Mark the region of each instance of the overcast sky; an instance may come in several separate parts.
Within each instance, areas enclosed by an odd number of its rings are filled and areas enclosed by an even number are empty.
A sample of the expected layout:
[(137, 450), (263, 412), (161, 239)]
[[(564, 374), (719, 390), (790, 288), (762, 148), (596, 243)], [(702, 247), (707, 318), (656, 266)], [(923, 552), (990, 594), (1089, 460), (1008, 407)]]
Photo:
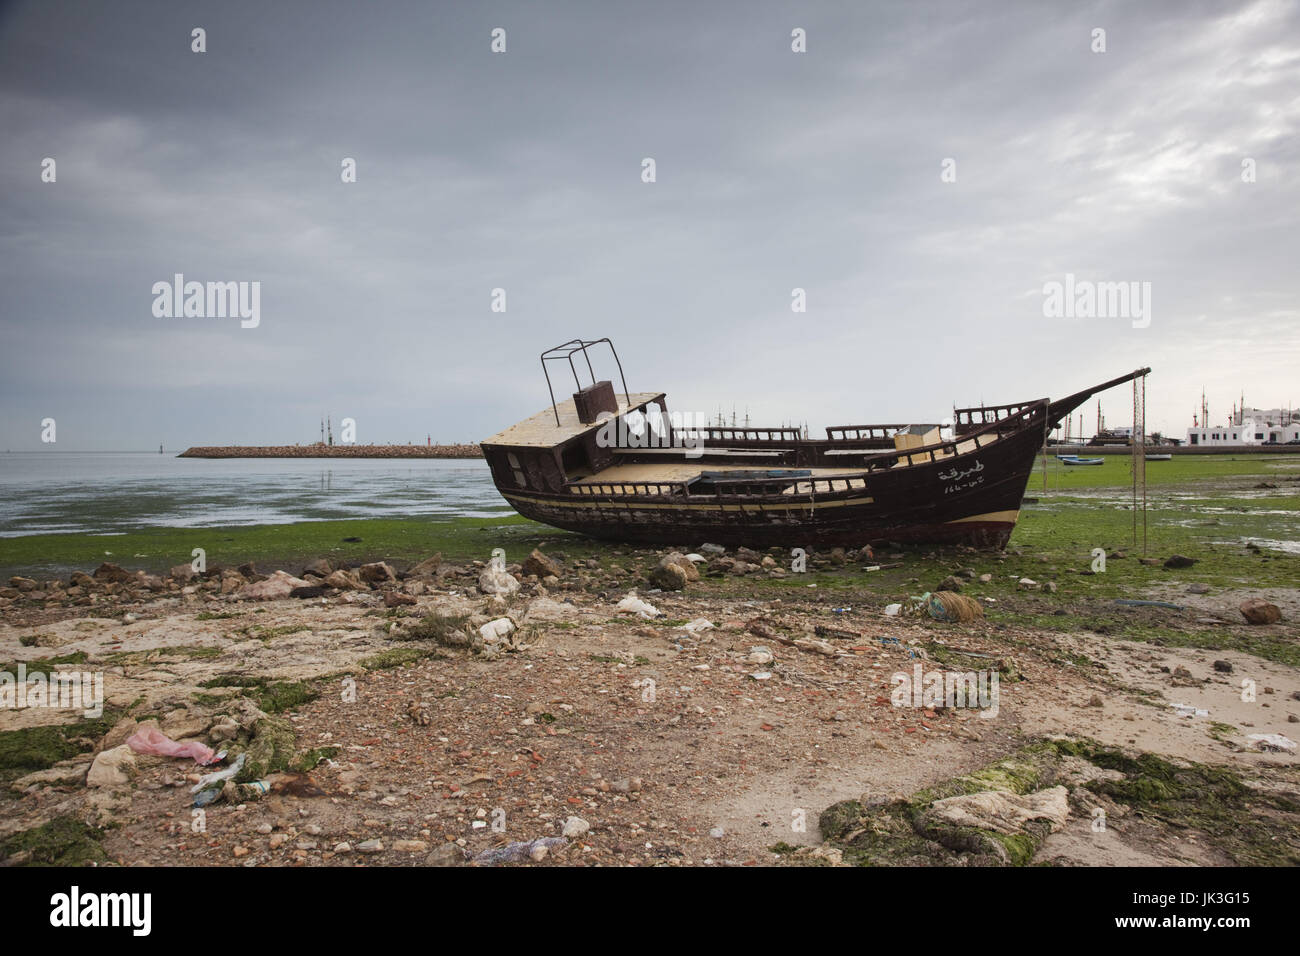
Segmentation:
[[(1148, 364), (1149, 426), (1182, 437), (1206, 387), (1215, 424), (1243, 390), (1250, 406), (1300, 405), (1300, 4), (1279, 2), (1001, 3), (522, 2), (518, 3), (42, 3), (0, 5), (0, 448), (40, 449), (41, 419), (55, 418), (59, 450), (315, 441), (322, 414), (356, 419), (358, 441), (479, 440), (548, 404), (538, 353), (571, 337), (613, 337), (632, 390), (666, 390), (670, 410), (746, 413), (759, 424), (938, 420), (953, 405), (1059, 396)], [(156, 318), (152, 286), (179, 273), (188, 280), (261, 282), (260, 325), (243, 329), (236, 318)], [(1044, 317), (1044, 287), (1072, 273), (1078, 281), (1151, 283), (1150, 325), (1115, 317)], [(1131, 423), (1130, 391), (1121, 387), (1102, 399), (1108, 425)], [(792, 289), (806, 289), (807, 312), (791, 312)], [(356, 183), (341, 182), (343, 158), (356, 159)], [(206, 30), (206, 53), (192, 52), (194, 27)], [(494, 288), (506, 289), (506, 312), (491, 311)], [(794, 29), (806, 30), (806, 53), (791, 51)], [(642, 182), (644, 158), (655, 159), (656, 182)], [(42, 182), (44, 159), (55, 159), (56, 182)], [(491, 52), (496, 27), (505, 30), (506, 52)]]

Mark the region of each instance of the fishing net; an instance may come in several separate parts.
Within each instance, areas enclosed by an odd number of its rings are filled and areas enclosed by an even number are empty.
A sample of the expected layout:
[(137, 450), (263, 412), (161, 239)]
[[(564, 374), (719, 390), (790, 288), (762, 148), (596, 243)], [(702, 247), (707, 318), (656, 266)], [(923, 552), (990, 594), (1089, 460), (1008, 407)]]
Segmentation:
[(939, 591), (931, 594), (928, 606), (929, 615), (936, 620), (957, 623), (965, 623), (984, 616), (983, 607), (975, 600), (953, 592)]

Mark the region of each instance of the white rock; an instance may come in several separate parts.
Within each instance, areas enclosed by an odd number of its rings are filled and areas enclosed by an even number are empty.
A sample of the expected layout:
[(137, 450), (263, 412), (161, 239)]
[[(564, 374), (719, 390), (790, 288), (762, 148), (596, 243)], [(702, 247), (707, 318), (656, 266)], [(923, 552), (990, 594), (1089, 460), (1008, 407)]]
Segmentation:
[(494, 644), (501, 643), (517, 630), (515, 623), (508, 617), (502, 617), (480, 626), (479, 632), (485, 644)]
[(574, 816), (569, 816), (563, 825), (562, 831), (562, 835), (567, 838), (575, 838), (587, 833), (590, 829), (590, 824), (582, 818)]

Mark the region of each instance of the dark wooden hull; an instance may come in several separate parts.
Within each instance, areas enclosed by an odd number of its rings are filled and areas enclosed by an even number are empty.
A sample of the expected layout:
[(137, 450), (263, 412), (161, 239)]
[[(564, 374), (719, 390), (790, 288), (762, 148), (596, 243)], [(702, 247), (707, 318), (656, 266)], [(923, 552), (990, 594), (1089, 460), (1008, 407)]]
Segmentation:
[[(966, 454), (900, 468), (871, 472), (862, 491), (810, 495), (799, 501), (787, 496), (698, 496), (700, 500), (666, 495), (586, 495), (533, 493), (502, 489), (503, 495), (520, 514), (543, 523), (597, 538), (655, 545), (690, 545), (711, 542), (727, 546), (810, 548), (857, 547), (876, 542), (960, 544), (989, 549), (1003, 549), (1011, 536), (1041, 441), (1041, 430), (1024, 430)], [(973, 485), (941, 477), (981, 466)], [(699, 463), (708, 468), (707, 454)]]

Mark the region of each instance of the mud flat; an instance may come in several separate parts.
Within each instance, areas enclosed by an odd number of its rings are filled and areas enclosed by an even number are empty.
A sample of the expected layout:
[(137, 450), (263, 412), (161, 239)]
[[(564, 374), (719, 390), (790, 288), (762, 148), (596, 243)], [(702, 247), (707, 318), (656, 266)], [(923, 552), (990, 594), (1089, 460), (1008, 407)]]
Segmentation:
[[(56, 581), (16, 578), (4, 589), (0, 646), (4, 670), (103, 672), (103, 714), (38, 707), (0, 712), (0, 855), (6, 863), (341, 865), (449, 865), (506, 858), (521, 865), (1300, 864), (1300, 778), (1294, 753), (1261, 751), (1251, 734), (1300, 737), (1300, 670), (1294, 577), (1270, 577), (1270, 588), (1228, 586), (1207, 568), (1163, 569), (1115, 551), (1107, 574), (1087, 574), (1089, 556), (964, 552), (890, 553), (891, 570), (871, 571), (885, 556), (856, 552), (812, 553), (808, 573), (791, 573), (783, 554), (707, 549), (678, 589), (661, 590), (663, 552), (559, 542), (499, 572), (471, 559), (352, 565), (322, 559), (274, 572), (250, 565), (153, 575), (109, 564)], [(200, 817), (191, 813), (194, 761), (133, 754), (123, 741), (138, 729), (152, 727), (249, 757), (239, 780), (261, 780), (270, 793), (231, 782)], [(920, 669), (998, 676), (997, 710), (895, 698), (899, 681)], [(886, 615), (885, 605), (940, 586), (978, 602), (983, 615), (958, 625), (920, 614)], [(1200, 576), (1215, 583), (1175, 608), (1116, 606), (1110, 592), (1128, 580), (1128, 595), (1183, 593)], [(1250, 626), (1235, 606), (1264, 595), (1284, 609), (1280, 622)], [(651, 609), (619, 607), (633, 588)]]

